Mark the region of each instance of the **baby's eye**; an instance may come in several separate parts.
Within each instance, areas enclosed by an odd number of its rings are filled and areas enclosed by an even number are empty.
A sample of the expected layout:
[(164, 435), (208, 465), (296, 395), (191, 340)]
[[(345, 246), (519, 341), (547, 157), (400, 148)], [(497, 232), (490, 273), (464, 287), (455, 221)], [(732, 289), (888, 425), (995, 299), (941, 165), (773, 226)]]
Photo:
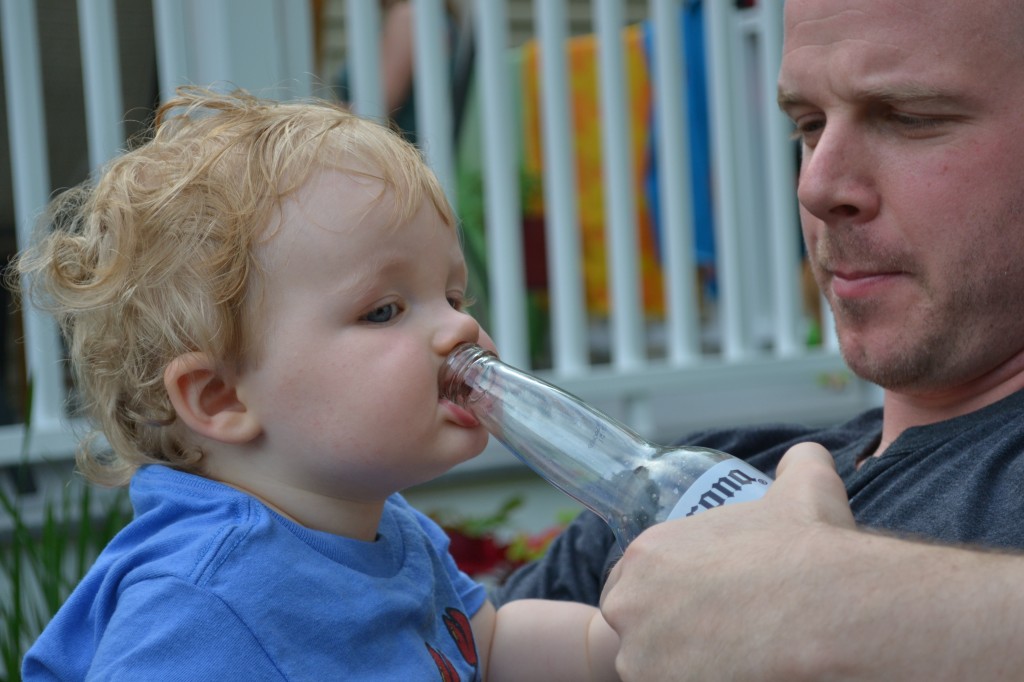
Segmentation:
[(466, 312), (471, 307), (475, 300), (466, 297), (462, 294), (452, 294), (447, 297), (447, 299), (452, 308), (461, 312)]
[(375, 308), (364, 315), (359, 319), (372, 323), (385, 323), (390, 321), (399, 314), (400, 310), (397, 303), (389, 303)]

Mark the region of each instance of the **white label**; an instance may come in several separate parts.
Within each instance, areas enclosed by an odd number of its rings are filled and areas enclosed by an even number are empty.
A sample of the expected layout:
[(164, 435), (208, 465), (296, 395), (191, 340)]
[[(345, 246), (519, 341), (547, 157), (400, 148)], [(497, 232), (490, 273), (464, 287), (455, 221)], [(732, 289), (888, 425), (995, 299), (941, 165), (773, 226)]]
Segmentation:
[(742, 460), (734, 458), (717, 463), (700, 476), (679, 499), (666, 520), (692, 516), (697, 513), (736, 502), (751, 501), (761, 498), (764, 494), (771, 482), (767, 476)]

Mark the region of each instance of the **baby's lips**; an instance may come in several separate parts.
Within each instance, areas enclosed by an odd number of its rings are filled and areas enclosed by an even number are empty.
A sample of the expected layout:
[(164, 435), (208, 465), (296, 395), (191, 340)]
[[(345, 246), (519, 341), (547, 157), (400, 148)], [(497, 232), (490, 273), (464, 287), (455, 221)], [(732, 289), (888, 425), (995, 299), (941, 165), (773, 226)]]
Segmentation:
[(474, 428), (480, 425), (478, 419), (470, 412), (446, 399), (442, 399), (452, 417), (452, 420), (459, 426), (467, 428)]

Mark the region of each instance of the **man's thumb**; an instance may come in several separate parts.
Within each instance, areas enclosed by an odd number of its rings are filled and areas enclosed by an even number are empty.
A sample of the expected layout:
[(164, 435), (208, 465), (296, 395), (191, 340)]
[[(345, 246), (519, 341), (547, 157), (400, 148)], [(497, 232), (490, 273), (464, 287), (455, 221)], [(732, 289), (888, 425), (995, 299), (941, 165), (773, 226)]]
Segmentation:
[(834, 458), (825, 448), (816, 443), (807, 442), (796, 445), (788, 450), (776, 468), (776, 480), (770, 488), (768, 494), (774, 497), (784, 497), (788, 504), (794, 505), (803, 513), (811, 515), (813, 519), (836, 525), (854, 527), (854, 522), (843, 482), (836, 472)]

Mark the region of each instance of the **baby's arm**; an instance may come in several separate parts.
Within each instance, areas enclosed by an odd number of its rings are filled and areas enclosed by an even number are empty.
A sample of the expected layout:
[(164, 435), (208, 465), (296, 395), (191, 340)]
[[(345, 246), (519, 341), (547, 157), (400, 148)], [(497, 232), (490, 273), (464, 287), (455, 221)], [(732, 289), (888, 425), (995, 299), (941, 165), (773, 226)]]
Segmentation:
[(481, 656), (485, 681), (490, 682), (509, 680), (595, 681), (620, 680), (613, 665), (618, 648), (618, 638), (597, 609), (591, 606), (569, 602), (530, 599), (510, 602), (496, 610), (490, 602), (485, 603), (472, 620), (474, 634)]

